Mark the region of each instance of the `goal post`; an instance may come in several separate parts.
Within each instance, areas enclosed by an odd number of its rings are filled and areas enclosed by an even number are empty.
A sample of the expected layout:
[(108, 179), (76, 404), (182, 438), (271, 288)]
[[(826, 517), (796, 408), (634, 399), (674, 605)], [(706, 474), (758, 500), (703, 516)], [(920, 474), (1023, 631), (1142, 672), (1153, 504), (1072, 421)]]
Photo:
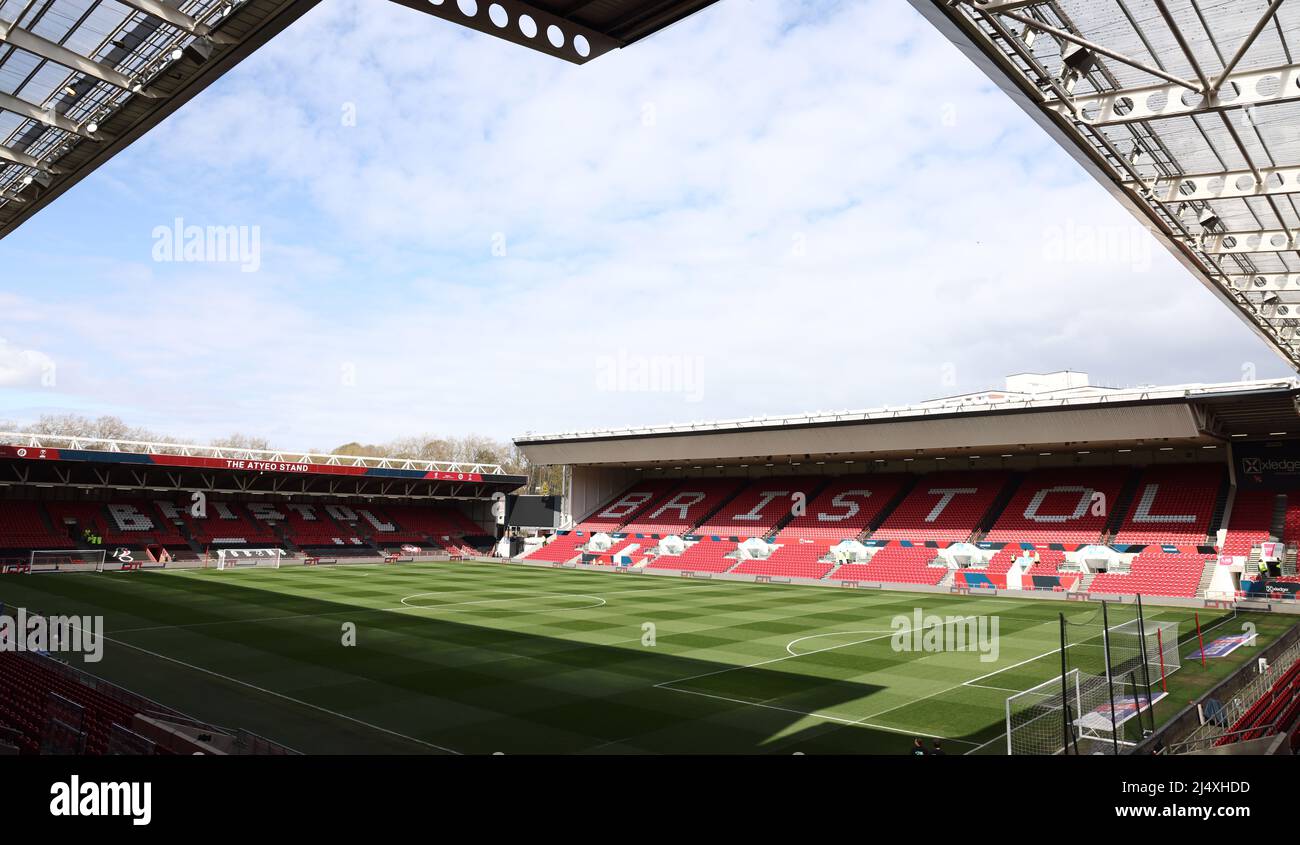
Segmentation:
[(30, 552), (29, 563), (30, 571), (34, 573), (45, 572), (91, 572), (104, 571), (105, 549), (80, 549), (34, 550)]
[(1064, 732), (1063, 703), (1076, 715), (1082, 708), (1082, 693), (1079, 670), (1073, 669), (1067, 672), (1063, 683), (1060, 678), (1054, 678), (1025, 691), (1009, 696), (1006, 700), (1006, 738), (1008, 755), (1051, 755), (1061, 753), (1070, 739)]
[[(1110, 626), (1068, 623), (1080, 629), (1092, 628), (1092, 635), (1070, 642), (1063, 639), (1063, 673), (1006, 699), (1006, 743), (1008, 755), (1107, 754), (1133, 747), (1145, 733), (1143, 721), (1154, 727), (1153, 708), (1167, 693), (1165, 679), (1181, 667), (1178, 623), (1169, 621), (1134, 618)], [(1106, 619), (1104, 609), (1097, 622)]]
[(216, 568), (221, 571), (239, 568), (280, 568), (283, 557), (283, 551), (278, 548), (260, 548), (256, 549), (221, 549), (217, 551)]

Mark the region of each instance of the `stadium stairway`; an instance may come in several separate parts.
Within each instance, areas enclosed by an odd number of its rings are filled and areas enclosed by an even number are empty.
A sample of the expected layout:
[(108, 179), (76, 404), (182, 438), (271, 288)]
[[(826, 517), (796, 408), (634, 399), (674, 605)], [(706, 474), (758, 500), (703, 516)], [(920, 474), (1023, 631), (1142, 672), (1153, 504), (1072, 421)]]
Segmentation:
[(203, 553), (203, 549), (194, 537), (187, 523), (182, 521), (173, 524), (176, 531), (184, 540), (188, 546), (188, 550), (197, 556), (201, 557)]
[(700, 527), (708, 525), (710, 520), (724, 509), (735, 499), (749, 489), (750, 484), (742, 483), (727, 494), (723, 496), (716, 506), (703, 515), (703, 517), (696, 521), (687, 529), (687, 533), (691, 533)]
[(1207, 530), (1206, 545), (1214, 545), (1217, 538), (1217, 530), (1228, 527), (1225, 518), (1229, 500), (1235, 489), (1231, 485), (1229, 476), (1225, 474), (1220, 485), (1211, 514), (1211, 519)]
[(1270, 524), (1271, 535), (1276, 538), (1283, 538), (1286, 523), (1287, 497), (1285, 494), (1278, 494), (1275, 498), (1272, 513), (1272, 518)]
[(295, 555), (301, 552), (301, 548), (294, 542), (285, 529), (285, 525), (283, 521), (266, 521), (261, 524), (266, 525), (279, 540), (283, 546), (285, 551), (291, 555)]
[[(771, 529), (763, 538), (768, 542), (772, 542), (791, 522), (797, 518), (792, 509), (775, 523)], [(834, 477), (828, 477), (807, 493), (807, 504), (813, 504), (818, 498), (834, 481)]]
[(1202, 574), (1195, 595), (1198, 597), (1204, 597), (1213, 577), (1218, 564), (1216, 558), (1210, 558), (1206, 560)]
[(1109, 545), (1122, 526), (1124, 519), (1137, 495), (1143, 472), (1138, 468), (1132, 468), (1129, 473), (1115, 501), (1104, 531), (1102, 542)]
[(860, 542), (867, 539), (884, 524), (895, 511), (911, 494), (921, 479), (921, 475), (913, 475), (906, 480), (886, 505), (868, 524), (866, 528), (856, 539)]
[(969, 542), (976, 543), (983, 539), (993, 528), (1024, 482), (1027, 476), (1024, 472), (1011, 472), (1009, 480), (1003, 490), (992, 503), (970, 538)]

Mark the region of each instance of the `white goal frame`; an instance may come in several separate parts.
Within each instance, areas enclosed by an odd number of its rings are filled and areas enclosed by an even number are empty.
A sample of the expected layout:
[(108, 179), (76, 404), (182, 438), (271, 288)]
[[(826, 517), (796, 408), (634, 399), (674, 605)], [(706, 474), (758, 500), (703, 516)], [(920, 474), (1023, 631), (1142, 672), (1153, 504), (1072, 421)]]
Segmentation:
[(283, 550), (278, 548), (222, 549), (217, 551), (216, 568), (219, 571), (241, 568), (280, 568), (284, 555)]
[(31, 551), (29, 557), (29, 572), (35, 572), (100, 572), (104, 571), (106, 551), (103, 547), (95, 549), (55, 549)]
[[(1006, 745), (1008, 755), (1067, 753), (1070, 738), (1107, 754), (1116, 746), (1133, 746), (1119, 736), (1124, 724), (1165, 697), (1165, 678), (1181, 668), (1179, 623), (1153, 620), (1140, 627), (1136, 619), (1109, 628), (1109, 653), (1104, 653), (1098, 675), (1071, 668), (1066, 673), (1064, 686), (1060, 676), (1008, 697), (1005, 706)], [(1070, 737), (1064, 737), (1063, 694), (1071, 709)], [(1071, 647), (1104, 647), (1105, 639), (1071, 643)], [(1112, 696), (1117, 706), (1133, 703), (1134, 711), (1111, 712)]]

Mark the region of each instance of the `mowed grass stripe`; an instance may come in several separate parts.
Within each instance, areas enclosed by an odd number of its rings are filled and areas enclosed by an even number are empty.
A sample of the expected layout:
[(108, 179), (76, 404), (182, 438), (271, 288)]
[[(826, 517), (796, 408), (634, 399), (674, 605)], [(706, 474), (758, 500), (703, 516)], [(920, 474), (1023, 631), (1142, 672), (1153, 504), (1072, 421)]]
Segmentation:
[[(973, 745), (998, 731), (1007, 692), (961, 684), (984, 676), (990, 686), (1023, 689), (1053, 675), (1051, 660), (1033, 659), (1056, 646), (1058, 604), (999, 598), (836, 590), (477, 564), (29, 577), (3, 582), (5, 602), (26, 602), (48, 612), (103, 612), (125, 642), (422, 740), (469, 752), (712, 751), (904, 752), (908, 731), (948, 737)], [(998, 614), (1002, 646), (997, 662), (984, 664), (974, 655), (895, 653), (888, 638), (856, 645), (846, 631), (887, 628), (894, 615), (910, 616), (917, 606), (940, 616)], [(180, 683), (165, 663), (142, 671), (139, 659), (114, 659), (111, 651), (103, 673), (143, 692), (178, 689)], [(289, 725), (303, 750), (339, 750), (343, 731), (325, 719), (314, 734)], [(751, 669), (754, 663), (787, 657), (791, 641), (825, 634), (831, 648)], [(703, 675), (714, 697), (675, 690), (673, 681)], [(813, 714), (822, 707), (880, 727), (829, 723)], [(358, 646), (346, 649), (340, 641), (344, 622), (357, 625)], [(220, 723), (240, 724), (240, 713), (193, 713)], [(433, 608), (404, 607), (400, 600), (423, 592)], [(655, 645), (642, 644), (644, 622), (655, 628)], [(242, 714), (260, 724), (268, 717), (261, 711)]]

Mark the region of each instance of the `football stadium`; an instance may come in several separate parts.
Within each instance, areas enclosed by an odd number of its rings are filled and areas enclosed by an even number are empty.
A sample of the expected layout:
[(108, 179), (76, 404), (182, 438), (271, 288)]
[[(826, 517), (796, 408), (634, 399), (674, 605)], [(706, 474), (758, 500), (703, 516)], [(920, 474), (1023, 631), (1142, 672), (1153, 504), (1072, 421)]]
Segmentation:
[[(1300, 379), (1282, 378), (1133, 387), (1101, 387), (1080, 371), (1018, 372), (977, 392), (917, 397), (908, 404), (689, 423), (520, 434), (512, 441), (530, 472), (492, 460), (423, 459), (23, 431), (0, 432), (0, 749), (4, 755), (472, 755), (821, 754), (985, 756), (1291, 756), (1300, 745)], [(1177, 258), (1177, 262), (1293, 370), (1300, 365), (1300, 181), (1300, 6), (1279, 0), (1232, 3), (1153, 0), (912, 0), (912, 6)], [(317, 4), (314, 0), (5, 0), (0, 6), (0, 237), (6, 237), (191, 100)], [(417, 25), (460, 26), (600, 73), (600, 56), (638, 43), (713, 4), (712, 0), (483, 3), (401, 0)], [(517, 433), (530, 428), (526, 404), (502, 404)]]

